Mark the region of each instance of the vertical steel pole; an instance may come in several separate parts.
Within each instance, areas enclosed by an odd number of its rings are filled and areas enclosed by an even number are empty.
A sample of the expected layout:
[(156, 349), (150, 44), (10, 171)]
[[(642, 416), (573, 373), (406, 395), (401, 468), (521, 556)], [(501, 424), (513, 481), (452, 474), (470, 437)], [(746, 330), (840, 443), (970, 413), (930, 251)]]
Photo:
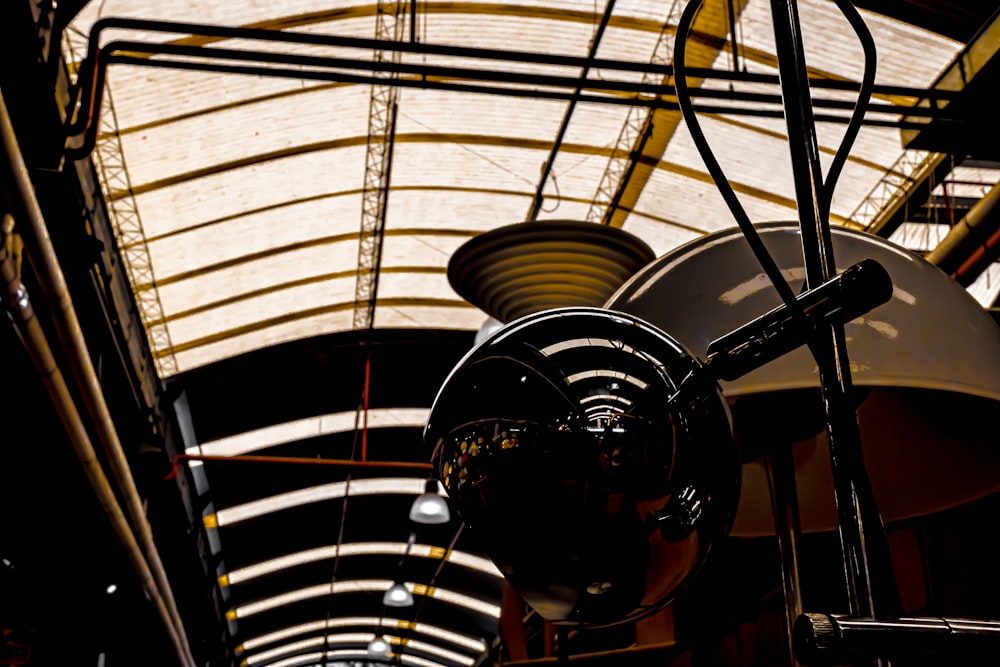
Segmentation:
[[(881, 556), (879, 574), (893, 578), (878, 584), (895, 590), (895, 582), (885, 543), (884, 529), (875, 506), (862, 456), (860, 432), (852, 396), (853, 390), (843, 325), (828, 324), (817, 327), (813, 349), (817, 363), (827, 418), (827, 428), (843, 552), (850, 613), (858, 617), (874, 617), (876, 612), (869, 554), (871, 547)], [(836, 271), (824, 193), (824, 187), (799, 19), (795, 0), (771, 0), (772, 16), (777, 52), (779, 73), (800, 224), (807, 288), (816, 287), (830, 278)]]
[(791, 443), (776, 443), (767, 450), (764, 457), (779, 553), (784, 599), (787, 664), (793, 667), (801, 666), (794, 656), (792, 632), (796, 620), (803, 612), (799, 575), (797, 543), (800, 535), (800, 524), (794, 463)]

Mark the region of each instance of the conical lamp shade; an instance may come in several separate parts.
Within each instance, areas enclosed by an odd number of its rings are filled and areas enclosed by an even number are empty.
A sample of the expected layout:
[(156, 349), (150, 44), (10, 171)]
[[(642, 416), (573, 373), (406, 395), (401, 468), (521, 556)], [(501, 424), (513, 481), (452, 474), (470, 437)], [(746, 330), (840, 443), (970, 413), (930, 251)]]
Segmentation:
[(409, 590), (401, 583), (397, 582), (386, 591), (383, 597), (383, 604), (392, 607), (405, 607), (412, 606), (414, 602), (413, 597)]
[(368, 645), (367, 650), (368, 655), (375, 657), (387, 656), (390, 652), (390, 642), (384, 637), (380, 637), (376, 636)]
[(444, 524), (450, 520), (450, 513), (447, 501), (437, 493), (437, 483), (431, 479), (427, 484), (424, 494), (417, 497), (411, 507), (409, 517), (411, 521), (422, 524)]

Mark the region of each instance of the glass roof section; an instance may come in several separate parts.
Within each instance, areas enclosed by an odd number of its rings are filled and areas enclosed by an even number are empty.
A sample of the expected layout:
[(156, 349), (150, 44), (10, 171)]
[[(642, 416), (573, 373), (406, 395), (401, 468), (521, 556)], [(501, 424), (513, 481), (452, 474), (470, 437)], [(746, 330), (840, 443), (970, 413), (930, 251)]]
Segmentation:
[[(379, 9), (401, 7), (399, 34), (412, 49), (397, 56), (367, 48), (206, 36), (196, 31), (108, 29), (99, 43), (134, 40), (109, 67), (93, 157), (161, 379), (284, 342), (364, 328), (478, 330), (489, 317), (452, 290), (446, 272), (456, 249), (479, 234), (529, 219), (540, 194), (537, 218), (600, 221), (636, 234), (659, 255), (693, 239), (735, 224), (674, 102), (671, 79), (652, 67), (669, 64), (683, 0), (620, 0), (605, 4), (578, 0), (525, 0), (354, 4), (311, 0), (224, 4), (106, 0), (87, 4), (66, 33), (66, 60), (79, 67), (96, 20), (114, 17), (281, 31), (284, 36), (376, 38)], [(398, 470), (379, 477), (270, 475), (271, 485), (241, 487), (235, 501), (215, 498), (204, 514), (236, 651), (254, 667), (365, 661), (365, 642), (385, 628), (402, 665), (468, 665), (462, 650), (484, 653), (490, 637), (470, 635), (458, 619), (482, 616), (487, 627), (499, 617), (499, 570), (479, 555), (450, 546), (404, 532), (343, 536), (348, 501), (407, 504), (425, 489), (425, 479)], [(797, 213), (778, 86), (724, 78), (690, 79), (690, 86), (715, 96), (698, 97), (700, 123), (717, 159), (752, 221), (791, 220)], [(687, 67), (777, 77), (768, 0), (738, 0), (734, 30), (724, 0), (706, 0), (687, 45)], [(879, 112), (862, 128), (831, 200), (831, 223), (863, 229), (875, 213), (863, 205), (904, 157), (895, 114)], [(862, 11), (878, 47), (878, 84), (924, 89), (951, 63), (962, 44)], [(332, 441), (359, 428), (358, 411), (314, 415), (242, 432), (190, 444), (189, 454), (213, 458), (292, 451), (300, 441)], [(812, 80), (860, 81), (862, 52), (847, 22), (829, 0), (798, 0)], [(335, 594), (378, 598), (396, 580), (448, 612), (416, 622), (351, 609), (352, 616), (311, 615), (305, 608)], [(293, 544), (276, 544), (268, 531), (287, 517), (334, 506), (343, 507), (337, 544), (320, 532)], [(827, 168), (839, 148), (849, 111), (826, 105), (853, 101), (855, 93), (817, 86), (812, 92), (821, 113), (840, 119), (817, 124), (821, 160)], [(406, 404), (365, 410), (365, 429), (411, 438), (427, 419), (428, 407)], [(244, 480), (236, 475), (193, 459), (199, 492), (205, 492), (208, 465), (222, 497)], [(381, 564), (411, 557), (414, 567), (437, 567), (449, 576), (426, 584)], [(995, 176), (958, 173), (951, 197)], [(393, 81), (365, 66), (374, 59), (408, 68)], [(520, 51), (516, 59), (476, 58), (458, 48)], [(589, 369), (568, 379), (583, 382), (596, 374), (641, 383), (617, 369)], [(371, 569), (337, 577), (336, 560), (345, 556), (349, 567), (366, 558)], [(914, 97), (879, 94), (873, 103), (909, 106)], [(255, 51), (254, 59), (238, 61), (206, 49)], [(222, 64), (265, 68), (241, 73), (205, 70)], [(142, 51), (149, 44), (177, 50), (177, 57)], [(592, 68), (565, 59), (605, 58)], [(302, 617), (281, 617), (291, 605), (304, 608)], [(345, 59), (288, 62), (298, 56)], [(994, 275), (986, 290), (995, 296), (1000, 281)], [(246, 479), (262, 482), (268, 475), (245, 472)], [(190, 68), (153, 66), (184, 61)], [(240, 553), (254, 541), (263, 550)], [(588, 87), (574, 87), (585, 73)]]
[(298, 625), (247, 640), (238, 649), (238, 653), (251, 650), (298, 635), (330, 628), (360, 626), (378, 626), (403, 630), (411, 629), (418, 633), (440, 639), (476, 651), (486, 651), (486, 644), (480, 640), (424, 623), (413, 623), (400, 619), (381, 617), (337, 617)]
[(357, 555), (388, 554), (400, 556), (409, 556), (439, 559), (499, 577), (500, 573), (491, 561), (465, 552), (422, 544), (390, 543), (347, 543), (339, 547), (335, 545), (316, 548), (280, 557), (235, 570), (219, 578), (221, 585), (234, 585), (287, 568), (322, 560), (331, 560), (338, 557)]
[[(128, 178), (104, 182), (109, 209), (122, 228), (122, 247), (162, 378), (279, 342), (355, 328), (358, 303), (359, 248), (369, 233), (363, 213), (368, 139), (373, 130), (372, 85), (114, 64), (110, 65), (95, 157), (108, 175), (111, 164), (122, 165)], [(406, 87), (399, 91), (373, 326), (478, 329), (487, 316), (460, 298), (449, 286), (445, 271), (454, 249), (480, 232), (525, 220), (537, 189), (545, 194), (539, 218), (600, 219), (606, 206), (599, 189), (613, 165), (626, 159), (633, 146), (623, 144), (623, 126), (647, 113), (637, 107), (584, 101), (575, 105), (545, 184), (538, 183), (570, 103), (564, 100)], [(659, 254), (700, 235), (734, 224), (677, 111), (657, 110), (652, 133), (610, 222), (643, 238)], [(419, 43), (494, 48), (582, 58), (591, 49), (604, 8), (591, 2), (420, 2), (412, 34)], [(313, 0), (228, 5), (125, 0), (88, 3), (68, 31), (67, 58), (79, 62), (92, 24), (100, 17), (128, 17), (283, 30), (288, 32), (373, 38), (377, 4), (318, 3)], [(796, 215), (782, 119), (733, 114), (703, 114), (703, 129), (752, 220), (791, 219)], [(774, 74), (776, 62), (767, 1), (751, 0), (737, 6), (737, 64), (733, 60), (725, 3), (710, 0), (697, 18), (688, 48), (688, 66)], [(668, 62), (681, 3), (625, 0), (615, 3), (595, 55), (643, 64)], [(925, 87), (952, 59), (961, 45), (874, 14), (863, 13), (879, 47), (878, 83)], [(858, 42), (832, 2), (800, 1), (808, 63), (815, 78), (858, 81), (862, 59)], [(862, 130), (836, 190), (831, 213), (834, 224), (852, 224), (851, 214), (902, 154), (898, 129), (868, 126)], [(101, 42), (124, 39), (165, 44), (371, 60), (370, 50), (114, 29)], [(401, 60), (412, 65), (472, 67), (498, 72), (578, 76), (579, 67), (483, 60), (438, 54), (406, 54)], [(591, 77), (612, 82), (663, 83), (662, 75), (594, 68)], [(841, 139), (844, 123), (820, 123), (821, 155), (828, 165)], [(733, 83), (735, 93), (778, 92), (772, 85)], [(584, 93), (625, 102), (624, 93), (588, 90)], [(851, 94), (821, 89), (815, 98), (850, 99)], [(708, 80), (704, 88), (730, 88), (729, 81)], [(485, 82), (510, 91), (514, 82)], [(883, 96), (878, 102), (912, 103)]]

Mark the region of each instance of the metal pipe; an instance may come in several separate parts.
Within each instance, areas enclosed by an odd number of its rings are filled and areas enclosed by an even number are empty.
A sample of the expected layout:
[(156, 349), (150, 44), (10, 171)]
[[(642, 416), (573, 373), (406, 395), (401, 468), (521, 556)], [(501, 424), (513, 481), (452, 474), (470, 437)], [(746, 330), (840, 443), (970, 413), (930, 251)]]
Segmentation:
[[(150, 58), (109, 52), (102, 60), (97, 74), (91, 75), (95, 81), (102, 80), (107, 65), (116, 64), (284, 78), (307, 81), (321, 81), (367, 85), (391, 85), (396, 87), (569, 101), (575, 92), (551, 89), (577, 87), (586, 82), (586, 87), (602, 90), (604, 94), (578, 94), (578, 102), (678, 110), (678, 103), (667, 99), (672, 90), (656, 84), (618, 83), (592, 79), (585, 82), (573, 77), (542, 75), (440, 67), (409, 63), (402, 64), (290, 55), (277, 55), (265, 52), (236, 51), (181, 45), (169, 45), (169, 51), (191, 50), (204, 52), (201, 56), (220, 55), (227, 52), (241, 56), (230, 60), (257, 62), (251, 66), (223, 62), (199, 62), (188, 59)], [(103, 86), (99, 86), (92, 103), (79, 105), (83, 109), (94, 105), (93, 115), (81, 115), (65, 129), (69, 137), (83, 136), (80, 146), (66, 148), (66, 158), (73, 160), (86, 158), (95, 147), (98, 130), (97, 111), (101, 104)], [(780, 109), (701, 104), (695, 110), (701, 113), (777, 118), (783, 116)], [(696, 94), (703, 97), (724, 97), (726, 101), (752, 101), (777, 104), (780, 98), (764, 94), (740, 93), (704, 89)], [(882, 105), (869, 110), (874, 113), (938, 116), (943, 112), (931, 108), (915, 110), (894, 105)], [(912, 129), (926, 127), (923, 123), (894, 119), (864, 118), (866, 126)], [(291, 64), (309, 61), (324, 61), (320, 69), (285, 68), (274, 65), (273, 60)], [(383, 72), (404, 72), (393, 79), (372, 75), (350, 73), (336, 67)], [(852, 119), (838, 114), (815, 114), (816, 121), (848, 124)], [(132, 51), (159, 53), (165, 45), (152, 45), (133, 42)], [(833, 109), (844, 108), (849, 104), (839, 100), (823, 100), (816, 103)], [(549, 89), (493, 85), (498, 79), (522, 86), (541, 86)], [(643, 87), (662, 92), (641, 97), (634, 89)], [(441, 79), (449, 72), (462, 83)], [(113, 46), (124, 46), (126, 42), (115, 42)]]
[[(826, 323), (817, 327), (815, 341), (811, 348), (817, 364), (827, 418), (828, 447), (833, 472), (849, 606), (852, 614), (862, 617), (874, 617), (876, 612), (872, 569), (888, 580), (878, 582), (889, 593), (896, 589), (885, 535), (863, 460), (859, 425), (853, 401), (853, 388), (843, 323)], [(779, 71), (799, 217), (807, 290), (823, 284), (836, 272), (828, 215), (824, 202), (828, 200), (821, 166), (796, 0), (771, 0), (772, 13)], [(871, 563), (873, 556), (879, 563), (874, 569)]]
[(8, 298), (8, 310), (11, 314), (20, 337), (32, 360), (74, 449), (76, 455), (92, 487), (149, 599), (153, 604), (183, 667), (195, 667), (187, 643), (178, 632), (177, 626), (132, 530), (128, 523), (97, 457), (85, 426), (32, 307), (27, 290), (19, 278), (15, 254), (9, 250), (8, 243), (13, 233), (14, 218), (9, 213), (4, 215), (0, 240), (5, 241), (0, 248), (0, 272)]
[[(170, 61), (130, 58), (128, 64), (158, 66), (165, 62), (200, 64), (186, 59), (202, 58), (220, 61), (249, 62), (271, 65), (293, 65), (300, 68), (309, 67), (330, 71), (331, 78), (342, 77), (345, 82), (361, 81), (356, 75), (345, 74), (342, 70), (349, 70), (412, 75), (429, 87), (448, 79), (494, 83), (507, 83), (600, 91), (621, 96), (628, 95), (632, 99), (639, 94), (651, 96), (671, 95), (674, 89), (667, 84), (608, 79), (587, 78), (587, 74), (577, 75), (529, 73), (495, 69), (423, 64), (418, 62), (371, 61), (362, 59), (277, 53), (247, 49), (228, 49), (215, 47), (116, 40), (107, 44), (100, 52), (98, 68), (94, 75), (96, 83), (104, 80), (107, 64), (122, 62), (123, 54), (141, 53), (160, 56), (177, 56), (185, 61)], [(772, 94), (703, 88), (692, 92), (692, 96), (730, 101), (781, 104), (780, 96)], [(867, 110), (872, 113), (928, 118), (949, 118), (948, 110), (893, 104), (871, 104)], [(816, 99), (813, 106), (838, 110), (854, 109), (851, 101), (835, 99)], [(75, 123), (67, 128), (67, 133), (74, 134), (87, 128), (87, 118), (81, 115)], [(729, 73), (710, 70), (705, 79), (729, 79)], [(100, 107), (101, 93), (97, 90), (94, 107)], [(569, 101), (580, 92), (561, 93)], [(595, 101), (588, 97), (580, 97), (579, 101)], [(481, 92), (496, 91), (483, 88)], [(382, 79), (385, 84), (395, 83)]]
[(333, 459), (302, 457), (265, 456), (261, 455), (236, 455), (232, 456), (185, 454), (178, 454), (174, 459), (171, 472), (167, 475), (168, 479), (177, 475), (179, 463), (183, 461), (238, 462), (247, 462), (310, 465), (329, 465), (341, 467), (360, 467), (432, 470), (436, 467), (431, 463), (407, 461), (372, 461), (348, 459)]
[[(123, 499), (149, 566), (169, 613), (168, 617), (175, 630), (188, 662), (194, 664), (187, 639), (168, 579), (160, 558), (126, 457), (114, 426), (78, 320), (38, 202), (20, 151), (5, 101), (0, 93), (0, 144), (4, 157), (2, 167), (4, 189), (8, 192), (14, 216), (22, 226), (19, 230), (43, 293), (48, 303), (58, 337), (69, 362), (72, 374), (90, 419), (108, 459), (114, 479)], [(62, 407), (69, 409), (72, 403)]]
[[(100, 48), (100, 34), (104, 29), (123, 28), (176, 33), (183, 32), (220, 39), (237, 39), (357, 48), (421, 54), (432, 54), (513, 62), (524, 62), (573, 67), (586, 67), (633, 72), (644, 67), (668, 75), (674, 71), (672, 67), (618, 60), (586, 58), (513, 51), (366, 39), (327, 35), (312, 35), (270, 30), (117, 18), (100, 19), (91, 30), (88, 53), (79, 70), (77, 112), (66, 126), (67, 136), (85, 135), (85, 145), (92, 145), (89, 135), (95, 134), (107, 64), (115, 60), (114, 51), (119, 50), (164, 54), (228, 58), (238, 60), (332, 67), (370, 71), (391, 71), (385, 68), (417, 73), (424, 88), (441, 88), (441, 81), (429, 81), (427, 77), (438, 79), (450, 68), (422, 68), (419, 64), (333, 58), (169, 44), (147, 44), (140, 42), (115, 42)], [(711, 69), (692, 69), (689, 75), (761, 83), (778, 83), (773, 75), (718, 71)], [(886, 104), (884, 108), (868, 110), (875, 112), (939, 115), (943, 112), (931, 107), (917, 109), (911, 106), (899, 109)], [(926, 90), (880, 86), (875, 91), (885, 94), (928, 95)], [(472, 75), (477, 70), (470, 70), (460, 78), (495, 80), (510, 73), (490, 69), (484, 74)], [(858, 83), (816, 80), (815, 87), (856, 90)], [(118, 61), (141, 65), (164, 66), (163, 62), (147, 62), (133, 57)], [(570, 81), (563, 85), (583, 87), (583, 80), (561, 77)], [(201, 64), (190, 63), (188, 69), (210, 69)], [(606, 85), (598, 81), (589, 81), (587, 87)], [(344, 75), (343, 81), (355, 81), (358, 76)], [(217, 67), (221, 71), (239, 71), (238, 67), (229, 68)], [(294, 75), (292, 70), (280, 70), (282, 76)], [(832, 99), (833, 105), (846, 103)], [(171, 64), (181, 66), (185, 61), (178, 61)], [(592, 101), (580, 96), (580, 101)]]
[[(365, 51), (395, 51), (418, 55), (434, 55), (513, 62), (520, 62), (579, 68), (587, 67), (628, 72), (646, 71), (668, 77), (674, 74), (673, 66), (611, 59), (593, 59), (564, 55), (424, 43), (402, 42), (332, 35), (322, 35), (265, 29), (115, 17), (106, 17), (95, 22), (90, 31), (87, 54), (81, 67), (78, 80), (82, 93), (80, 104), (81, 115), (70, 124), (68, 134), (77, 134), (86, 129), (84, 125), (99, 107), (94, 98), (100, 89), (97, 71), (101, 57), (100, 37), (103, 30), (122, 29), (171, 33), (183, 33), (219, 39), (234, 39), (355, 48)], [(687, 75), (698, 78), (722, 78), (734, 81), (776, 84), (779, 80), (772, 74), (720, 71), (709, 68), (690, 68)], [(958, 94), (953, 91), (931, 90), (881, 85), (874, 89), (878, 94), (920, 97), (924, 99), (952, 99)], [(817, 79), (811, 81), (812, 87), (856, 91), (860, 85), (854, 82)]]
[(801, 532), (794, 463), (791, 443), (775, 443), (769, 447), (764, 456), (779, 555), (784, 602), (786, 645), (788, 665), (798, 667), (800, 663), (796, 660), (792, 630), (796, 619), (803, 613), (803, 608), (799, 573), (797, 545)]
[(997, 205), (1000, 200), (1000, 185), (996, 185), (966, 213), (962, 220), (957, 223), (940, 243), (926, 256), (927, 260), (956, 279), (961, 285), (968, 287), (1000, 254), (1000, 209)]
[(802, 614), (795, 622), (795, 652), (803, 663), (811, 665), (844, 665), (877, 659), (900, 660), (919, 660), (919, 664), (974, 664), (989, 662), (1000, 652), (1000, 621), (945, 618), (941, 617), (899, 618), (884, 620), (851, 618), (846, 616), (818, 613)]

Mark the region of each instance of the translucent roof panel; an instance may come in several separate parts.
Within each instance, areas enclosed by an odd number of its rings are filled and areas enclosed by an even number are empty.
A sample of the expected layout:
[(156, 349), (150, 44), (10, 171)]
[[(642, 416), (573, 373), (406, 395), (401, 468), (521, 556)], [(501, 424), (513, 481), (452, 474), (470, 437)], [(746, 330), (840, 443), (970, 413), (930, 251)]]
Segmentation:
[[(203, 367), (276, 345), (360, 328), (477, 331), (489, 316), (457, 294), (448, 280), (449, 262), (459, 248), (477, 235), (534, 218), (607, 222), (639, 237), (658, 255), (735, 223), (676, 105), (669, 65), (684, 0), (619, 0), (611, 4), (579, 0), (519, 0), (401, 3), (300, 0), (210, 4), (173, 0), (107, 0), (86, 3), (67, 33), (67, 57), (78, 67), (93, 23), (104, 16), (271, 30), (274, 40), (150, 30), (140, 25), (106, 31), (100, 43), (125, 40), (186, 50), (182, 56), (129, 52), (129, 62), (110, 64), (94, 159), (160, 376), (194, 383), (217, 370)], [(394, 406), (379, 385), (364, 424), (374, 452), (392, 452), (404, 461), (360, 459), (386, 468), (327, 467), (264, 473), (265, 457), (293, 459), (307, 449), (336, 457), (357, 444), (362, 407), (354, 411), (353, 396), (318, 409), (296, 404), (287, 414), (255, 414), (245, 424), (219, 423), (187, 451), (208, 500), (203, 518), (226, 602), (231, 641), (248, 664), (288, 666), (334, 660), (365, 660), (363, 644), (377, 633), (411, 638), (393, 646), (404, 665), (469, 664), (492, 643), (500, 593), (496, 567), (466, 546), (414, 533), (409, 523), (366, 526), (355, 518), (405, 511), (427, 488), (428, 467), (419, 441), (428, 406), (403, 398)], [(730, 80), (733, 68), (776, 80), (777, 66), (768, 0), (735, 3), (738, 62), (734, 62), (727, 0), (706, 0), (686, 47), (687, 66), (716, 69), (718, 76), (689, 81), (699, 104), (723, 108), (698, 113), (702, 130), (752, 222), (795, 219), (796, 204), (784, 118), (754, 113), (781, 110), (777, 85)], [(924, 89), (949, 65), (962, 45), (865, 11), (879, 50), (878, 82)], [(898, 116), (870, 113), (832, 194), (831, 223), (845, 225), (903, 154), (899, 131), (870, 121), (895, 122)], [(798, 0), (808, 64), (813, 79), (858, 81), (862, 75), (861, 49), (848, 24), (829, 0)], [(322, 616), (311, 605), (335, 594), (351, 600), (362, 593), (378, 601), (395, 578), (428, 601), (426, 617), (404, 621), (359, 608)], [(817, 106), (828, 117), (816, 126), (821, 162), (828, 169), (844, 135), (847, 110)], [(958, 172), (934, 196), (963, 196), (997, 180), (982, 170)], [(386, 567), (412, 555), (423, 569), (440, 565), (445, 579), (429, 584)], [(346, 383), (357, 356), (348, 344), (343, 360), (330, 351), (331, 383)], [(814, 87), (816, 104), (852, 102), (856, 93)], [(393, 34), (406, 52), (349, 41)], [(983, 299), (996, 298), (996, 273), (978, 287)], [(914, 97), (878, 95), (878, 104), (913, 104)], [(253, 73), (194, 69), (238, 65), (258, 68)], [(358, 572), (328, 577), (339, 558)], [(247, 59), (224, 58), (210, 49), (243, 52)], [(419, 336), (406, 332), (385, 332), (386, 341)], [(620, 368), (593, 371), (631, 380)], [(403, 8), (398, 18), (382, 12), (392, 5)]]
[[(123, 228), (122, 244), (148, 329), (163, 378), (271, 344), (353, 328), (373, 259), (360, 252), (382, 233), (374, 326), (478, 329), (486, 315), (457, 296), (446, 279), (448, 262), (458, 246), (481, 232), (526, 220), (537, 192), (544, 196), (538, 217), (601, 220), (613, 192), (619, 207), (611, 221), (649, 242), (657, 254), (734, 222), (678, 112), (628, 106), (635, 93), (603, 89), (629, 82), (664, 83), (663, 73), (649, 73), (647, 64), (668, 62), (683, 2), (624, 0), (615, 4), (604, 31), (598, 35), (604, 4), (571, 0), (419, 4), (412, 35), (431, 52), (397, 55), (356, 48), (114, 28), (101, 38), (261, 52), (260, 62), (293, 55), (327, 59), (286, 66), (320, 73), (330, 81), (116, 64), (109, 66), (107, 96), (95, 158), (109, 175), (120, 164), (128, 178), (111, 178), (104, 184), (109, 210)], [(375, 38), (377, 6), (307, 0), (229, 5), (129, 0), (87, 4), (69, 30), (77, 58), (97, 17), (125, 17), (264, 28), (314, 36)], [(795, 207), (784, 120), (733, 113), (701, 114), (704, 131), (751, 220), (794, 219)], [(961, 45), (871, 13), (863, 14), (879, 47), (878, 82), (924, 88), (949, 64)], [(799, 4), (810, 72), (817, 77), (857, 81), (862, 74), (859, 44), (833, 2), (802, 0)], [(902, 154), (898, 129), (864, 127), (833, 195), (832, 223), (847, 224), (851, 214)], [(768, 1), (750, 0), (737, 12), (740, 67), (751, 73), (774, 75), (776, 64)], [(687, 49), (688, 66), (732, 69), (726, 2), (709, 0), (697, 18)], [(373, 74), (332, 58), (369, 62), (376, 56), (432, 70), (399, 75), (408, 86), (373, 85), (342, 77)], [(582, 63), (552, 61), (565, 56), (583, 58), (594, 49), (599, 57), (634, 63), (626, 68), (590, 67), (584, 102), (570, 103)], [(843, 135), (844, 123), (821, 123), (817, 130), (823, 163), (829, 165)], [(467, 52), (439, 52), (434, 46), (489, 48), (538, 54), (538, 58), (480, 59)], [(707, 79), (692, 84), (737, 93), (779, 94), (776, 86)], [(504, 94), (426, 88), (438, 84), (502, 87)], [(848, 100), (852, 94), (819, 89), (814, 98)], [(188, 61), (222, 63), (216, 56), (191, 52)], [(536, 77), (571, 77), (557, 88)], [(402, 16), (399, 35), (410, 38), (409, 16)], [(394, 132), (386, 138), (392, 104), (396, 109)], [(476, 68), (484, 74), (463, 75), (453, 68)], [(592, 96), (615, 99), (617, 104), (595, 103)], [(643, 124), (650, 132), (640, 145)]]

